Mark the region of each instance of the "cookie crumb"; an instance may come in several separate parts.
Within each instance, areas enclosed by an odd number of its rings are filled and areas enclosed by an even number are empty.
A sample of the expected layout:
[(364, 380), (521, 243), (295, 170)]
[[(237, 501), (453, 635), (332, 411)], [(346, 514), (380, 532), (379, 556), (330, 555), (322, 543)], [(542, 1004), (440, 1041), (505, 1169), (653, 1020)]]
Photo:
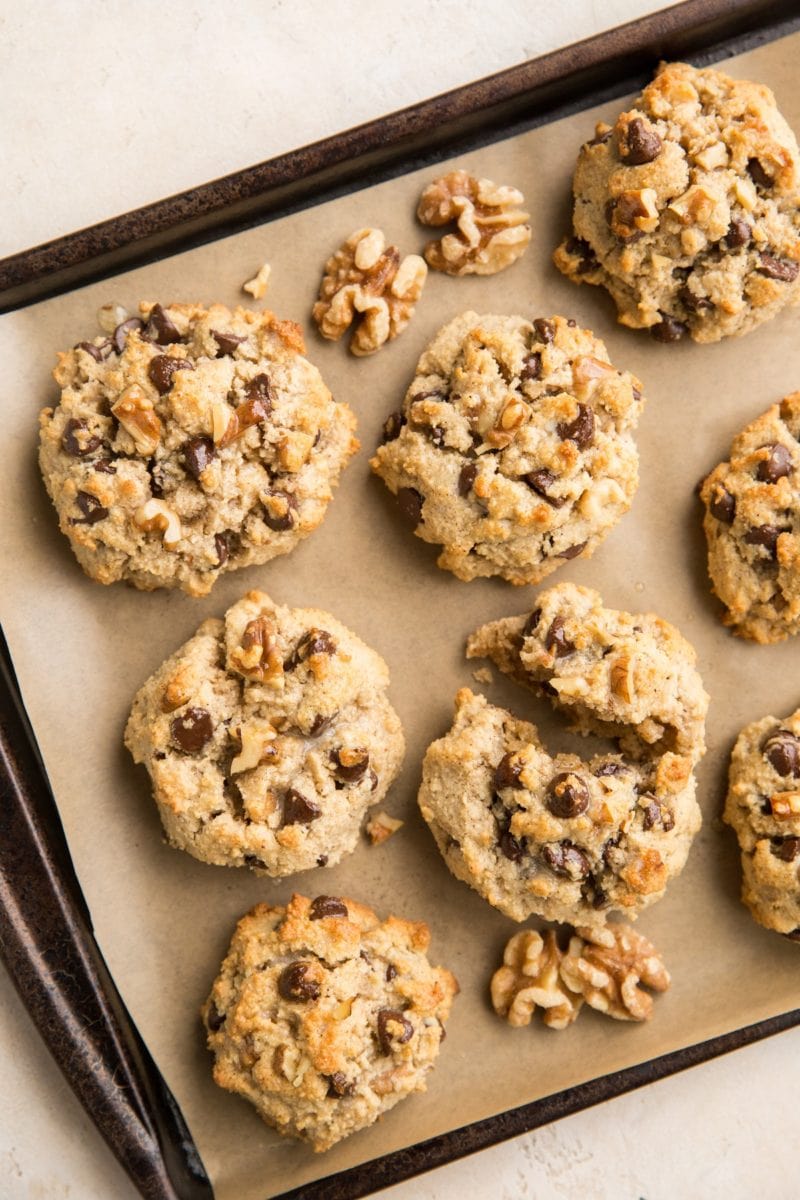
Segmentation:
[(403, 826), (404, 822), (391, 816), (383, 811), (377, 813), (370, 817), (365, 826), (365, 832), (372, 845), (380, 845), (393, 835)]
[(256, 300), (262, 300), (266, 295), (271, 274), (271, 267), (268, 263), (264, 263), (260, 268), (255, 276), (242, 284), (242, 290), (250, 295)]
[(487, 666), (483, 666), (476, 669), (472, 672), (472, 676), (475, 681), (487, 685), (491, 685), (495, 681), (491, 670)]

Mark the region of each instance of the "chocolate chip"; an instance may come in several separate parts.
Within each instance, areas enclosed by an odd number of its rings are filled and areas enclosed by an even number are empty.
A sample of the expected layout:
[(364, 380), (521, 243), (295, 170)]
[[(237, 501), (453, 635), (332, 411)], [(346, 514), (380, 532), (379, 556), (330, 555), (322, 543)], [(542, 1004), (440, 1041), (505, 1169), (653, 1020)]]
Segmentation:
[(559, 557), (569, 560), (579, 556), (583, 551), (588, 543), (586, 541), (567, 548), (560, 553), (558, 557)]
[(724, 238), (727, 248), (732, 249), (736, 249), (745, 245), (749, 242), (752, 235), (752, 228), (746, 221), (741, 218), (732, 218), (729, 228)]
[(201, 474), (216, 456), (214, 444), (211, 438), (203, 436), (199, 436), (186, 441), (183, 446), (184, 463), (187, 470), (195, 479), (199, 479)]
[(555, 325), (548, 319), (538, 318), (533, 321), (534, 328), (538, 336), (539, 340), (546, 344), (550, 344), (554, 341), (555, 335)]
[(164, 309), (160, 304), (156, 304), (150, 313), (144, 335), (146, 340), (153, 341), (160, 345), (170, 345), (182, 341), (179, 331)]
[(385, 444), (397, 439), (400, 434), (402, 428), (406, 423), (406, 417), (400, 412), (394, 412), (387, 417), (382, 428), (381, 444)]
[(756, 269), (757, 273), (778, 281), (791, 282), (796, 279), (800, 268), (797, 263), (771, 256), (764, 253), (759, 253), (759, 265)]
[(682, 339), (688, 332), (688, 326), (683, 322), (669, 315), (661, 314), (662, 320), (650, 328), (651, 336), (657, 341), (664, 343), (671, 343)]
[(385, 978), (387, 982), (391, 982), (397, 976), (398, 972), (396, 966), (392, 963), (388, 963), (386, 967)]
[(786, 933), (783, 936), (790, 940), (797, 942), (800, 942), (800, 926), (794, 930)]
[(216, 342), (218, 347), (216, 357), (222, 357), (228, 355), (232, 355), (240, 344), (247, 339), (244, 335), (236, 335), (228, 331), (223, 331), (211, 330), (211, 335)]
[(284, 532), (293, 528), (296, 520), (297, 504), (293, 495), (276, 491), (268, 493), (271, 497), (278, 497), (285, 502), (285, 509), (283, 513), (274, 514), (268, 508), (264, 507), (264, 520), (266, 525), (275, 532)]
[(781, 777), (794, 776), (800, 776), (800, 740), (788, 730), (780, 729), (767, 737), (762, 746), (762, 753), (773, 768)]
[(640, 118), (635, 118), (628, 123), (625, 140), (620, 146), (620, 156), (627, 165), (640, 165), (651, 162), (661, 153), (663, 143), (658, 134)]
[(290, 964), (283, 969), (278, 977), (277, 985), (280, 996), (284, 999), (291, 1002), (306, 1002), (318, 1000), (321, 991), (320, 984), (308, 975), (311, 963), (301, 960)]
[(514, 753), (506, 753), (501, 759), (495, 768), (493, 778), (493, 787), (497, 789), (510, 788), (520, 788), (525, 787), (520, 778), (523, 765)]
[(396, 498), (401, 511), (406, 518), (415, 525), (419, 524), (421, 519), (423, 502), (423, 496), (416, 489), (408, 487), (403, 487), (398, 490)]
[(269, 377), (264, 373), (260, 373), (252, 378), (245, 387), (245, 394), (246, 400), (251, 406), (253, 414), (257, 420), (263, 420), (271, 413), (273, 405), (273, 394)]
[(599, 910), (605, 907), (608, 902), (608, 897), (600, 884), (594, 874), (591, 871), (581, 887), (581, 894), (584, 900), (590, 903), (595, 910)]
[(549, 489), (558, 481), (558, 477), (546, 468), (541, 468), (527, 474), (522, 477), (525, 483), (550, 504), (553, 508), (560, 508), (567, 502), (565, 498), (549, 496)]
[(132, 317), (120, 323), (115, 329), (112, 335), (113, 346), (117, 353), (122, 354), (124, 350), (128, 333), (135, 331), (139, 332), (143, 330), (144, 326), (143, 322), (138, 318)]
[(791, 475), (792, 461), (788, 448), (779, 443), (766, 447), (770, 451), (768, 459), (760, 461), (757, 472), (757, 478), (761, 481), (772, 484), (777, 483), (779, 479)]
[(320, 714), (316, 714), (307, 735), (312, 738), (317, 738), (330, 727), (337, 713), (326, 716)]
[(709, 510), (714, 517), (722, 523), (730, 525), (734, 520), (736, 509), (736, 499), (722, 484), (716, 483), (713, 487), (709, 502)]
[(791, 862), (800, 855), (800, 837), (794, 837), (790, 836), (778, 839), (773, 839), (771, 846), (771, 851), (774, 856), (783, 861), (787, 862)]
[(328, 1098), (338, 1098), (353, 1095), (355, 1091), (355, 1084), (347, 1080), (346, 1076), (341, 1072), (336, 1072), (329, 1076), (325, 1076), (329, 1083), (327, 1095)]
[(461, 469), (459, 475), (457, 488), (459, 496), (466, 497), (472, 489), (474, 483), (478, 473), (478, 468), (476, 464), (468, 462)]
[(555, 874), (575, 881), (586, 877), (590, 872), (589, 860), (583, 851), (568, 840), (556, 843), (545, 845), (543, 849), (543, 857), (547, 865)]
[(291, 671), (309, 659), (312, 655), (321, 654), (332, 655), (336, 653), (337, 645), (331, 635), (326, 631), (314, 627), (307, 631), (300, 639), (291, 655), (284, 661), (284, 671)]
[(334, 766), (334, 773), (341, 780), (348, 783), (352, 783), (360, 781), (366, 773), (369, 765), (369, 754), (365, 749), (349, 750), (340, 748), (331, 752), (330, 759)]
[(316, 920), (329, 917), (348, 917), (348, 910), (346, 905), (340, 898), (326, 895), (322, 895), (315, 898), (310, 905), (309, 920)]
[(316, 861), (316, 865), (320, 867), (325, 867), (328, 862), (328, 855), (323, 854), (318, 857)]
[(109, 510), (103, 506), (97, 497), (84, 491), (77, 491), (76, 502), (78, 507), (83, 514), (83, 518), (71, 518), (71, 524), (85, 524), (91, 526), (104, 519), (108, 516)]
[(538, 627), (541, 617), (541, 609), (536, 608), (527, 619), (523, 628), (522, 633), (523, 638), (531, 635)]
[(206, 1018), (206, 1024), (208, 1029), (212, 1032), (217, 1032), (225, 1022), (226, 1016), (223, 1012), (221, 1014), (212, 1000), (209, 1006)]
[(111, 474), (116, 474), (116, 467), (110, 459), (100, 458), (93, 465), (95, 470), (102, 473)]
[[(575, 268), (578, 274), (586, 273), (595, 269), (599, 264), (591, 245), (582, 238), (572, 237), (566, 241), (565, 248), (567, 253), (580, 259)], [(576, 326), (573, 320), (572, 327)]]
[(547, 651), (554, 653), (555, 657), (563, 657), (572, 653), (576, 646), (569, 640), (564, 631), (565, 619), (556, 615), (545, 637), (544, 646)]
[(659, 826), (667, 833), (674, 828), (675, 822), (674, 815), (671, 809), (661, 804), (656, 797), (648, 793), (641, 798), (648, 801), (644, 809), (643, 828), (649, 830)]
[(288, 788), (283, 797), (283, 805), (282, 826), (298, 824), (309, 824), (321, 815), (321, 809), (315, 803), (303, 796), (300, 792), (293, 788)]
[(500, 836), (498, 840), (498, 845), (501, 851), (506, 858), (513, 862), (518, 862), (522, 859), (524, 852), (524, 848), (522, 842), (511, 833), (507, 828)]
[(574, 818), (584, 812), (588, 808), (590, 797), (588, 788), (581, 776), (573, 772), (561, 772), (554, 777), (547, 786), (547, 807), (554, 816), (564, 819)]
[(759, 159), (753, 157), (748, 160), (747, 167), (747, 171), (753, 181), (756, 185), (766, 189), (771, 188), (774, 182), (773, 178), (769, 175)]
[(79, 342), (74, 348), (87, 352), (96, 362), (102, 362), (109, 356), (113, 348), (112, 343), (110, 339), (106, 339), (98, 345), (91, 342)]
[(89, 434), (88, 426), (85, 421), (74, 418), (70, 418), (65, 425), (61, 440), (64, 451), (69, 455), (75, 457), (84, 457), (92, 453), (102, 445), (101, 437), (95, 435), (79, 436)]
[(228, 560), (229, 554), (228, 534), (224, 533), (219, 533), (214, 536), (215, 549), (217, 553), (218, 563), (218, 567), (222, 567)]
[(163, 497), (165, 485), (165, 464), (160, 461), (158, 462), (152, 458), (147, 460), (146, 466), (150, 479), (150, 485), (151, 493), (154, 497), (159, 498)]
[(523, 361), (523, 366), (519, 377), (521, 382), (540, 379), (542, 375), (542, 358), (540, 352), (535, 352), (526, 356)]
[(389, 1055), (393, 1048), (392, 1043), (401, 1044), (407, 1043), (413, 1035), (413, 1026), (402, 1013), (396, 1010), (382, 1009), (378, 1014), (377, 1020), (378, 1042), (382, 1054)]
[(593, 138), (588, 143), (589, 146), (594, 146), (604, 144), (611, 138), (613, 130), (609, 128), (603, 131), (597, 132)]
[(780, 534), (789, 531), (769, 525), (763, 525), (756, 527), (752, 527), (745, 533), (743, 539), (746, 544), (763, 546), (773, 560), (777, 560), (777, 541)]
[(579, 404), (577, 417), (571, 422), (560, 422), (557, 426), (557, 433), (561, 439), (573, 441), (580, 450), (592, 444), (595, 424), (593, 411), (589, 405)]
[(210, 713), (204, 708), (192, 706), (187, 709), (172, 721), (170, 729), (173, 742), (184, 752), (193, 754), (201, 751), (213, 736), (214, 728)]
[(194, 366), (190, 361), (166, 355), (157, 355), (150, 362), (148, 368), (148, 376), (161, 396), (170, 391), (173, 385), (175, 373), (181, 370), (194, 370)]
[(682, 286), (678, 292), (678, 299), (682, 302), (689, 312), (695, 314), (713, 309), (714, 305), (708, 298), (696, 295), (688, 286)]
[(624, 764), (611, 761), (600, 765), (593, 773), (597, 777), (616, 776), (626, 774), (628, 769)]

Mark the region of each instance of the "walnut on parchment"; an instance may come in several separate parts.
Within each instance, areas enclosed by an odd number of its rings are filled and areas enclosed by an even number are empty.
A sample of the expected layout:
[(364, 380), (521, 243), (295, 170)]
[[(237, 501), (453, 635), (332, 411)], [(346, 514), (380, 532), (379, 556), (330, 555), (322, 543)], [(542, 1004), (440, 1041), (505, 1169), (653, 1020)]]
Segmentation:
[(323, 337), (336, 341), (355, 322), (354, 331), (349, 344), (350, 351), (357, 356), (369, 355), (400, 334), (411, 319), (427, 275), (427, 266), (418, 255), (409, 255), (402, 259), (396, 246), (386, 247), (384, 233), (380, 229), (366, 228), (354, 232), (326, 263), (318, 300), (311, 313)]
[(418, 205), (417, 216), (421, 223), (432, 226), (440, 226), (455, 222), (458, 230), (427, 244), (423, 255), (432, 269), (459, 276), (468, 274), (491, 275), (508, 268), (523, 254), (531, 239), (529, 214), (520, 209), (525, 200), (521, 192), (510, 186), (499, 186), (487, 179), (476, 179), (464, 170), (456, 170), (430, 184), (423, 192)]
[(644, 1021), (652, 1014), (653, 998), (641, 985), (658, 992), (665, 992), (670, 985), (670, 977), (659, 954), (650, 942), (627, 925), (613, 924), (600, 929), (577, 928), (560, 965), (561, 978), (568, 987), (581, 994), (590, 1006), (616, 1019)]
[(537, 1006), (543, 1009), (543, 1020), (546, 1025), (557, 1030), (564, 1029), (575, 1020), (583, 1002), (581, 995), (570, 990), (560, 976), (560, 966), (563, 953), (558, 946), (555, 933), (547, 930), (544, 935), (532, 930), (524, 930), (511, 938), (505, 947), (503, 965), (493, 975), (491, 983), (491, 999), (495, 1011), (511, 1025), (517, 1027), (529, 1024)]

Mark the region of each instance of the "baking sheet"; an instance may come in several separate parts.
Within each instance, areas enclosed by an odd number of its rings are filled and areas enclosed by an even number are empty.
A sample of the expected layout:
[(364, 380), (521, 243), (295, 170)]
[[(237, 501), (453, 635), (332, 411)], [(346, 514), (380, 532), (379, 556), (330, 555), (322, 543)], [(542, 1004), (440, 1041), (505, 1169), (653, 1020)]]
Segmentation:
[[(378, 224), (404, 253), (418, 251), (430, 235), (413, 221), (418, 193), (439, 168), (412, 174), (1, 318), (2, 393), (7, 439), (0, 492), (5, 554), (1, 615), (100, 944), (122, 995), (188, 1121), (220, 1200), (256, 1200), (582, 1082), (794, 1008), (800, 1000), (800, 954), (796, 945), (758, 928), (739, 902), (738, 852), (732, 834), (718, 825), (727, 755), (740, 726), (765, 713), (788, 714), (800, 701), (800, 643), (764, 648), (734, 640), (723, 628), (706, 580), (704, 543), (694, 485), (726, 452), (737, 429), (799, 385), (798, 312), (789, 312), (743, 339), (713, 346), (663, 345), (615, 325), (611, 304), (598, 289), (576, 288), (551, 268), (550, 253), (569, 221), (569, 181), (577, 149), (599, 118), (615, 116), (622, 100), (460, 157), (457, 165), (523, 189), (532, 218), (534, 242), (518, 266), (491, 279), (454, 279), (431, 274), (414, 319), (402, 337), (368, 360), (355, 360), (339, 345), (321, 342), (307, 321), (325, 258), (352, 230)], [(367, 461), (386, 415), (397, 408), (423, 346), (443, 322), (468, 307), (484, 311), (571, 315), (605, 339), (613, 362), (641, 376), (648, 402), (639, 430), (642, 482), (633, 508), (591, 560), (568, 563), (547, 581), (570, 579), (596, 587), (612, 607), (653, 610), (675, 623), (695, 645), (711, 705), (698, 795), (706, 818), (684, 873), (637, 925), (661, 948), (674, 979), (649, 1025), (633, 1027), (590, 1013), (561, 1035), (540, 1026), (511, 1031), (490, 1012), (487, 987), (506, 940), (518, 927), (448, 874), (415, 807), (420, 764), (426, 745), (448, 727), (457, 687), (479, 688), (463, 655), (464, 637), (481, 622), (532, 608), (535, 589), (516, 589), (501, 581), (461, 582), (435, 567), (436, 550), (412, 537)], [(323, 526), (288, 558), (228, 576), (204, 599), (97, 586), (83, 576), (58, 528), (35, 466), (36, 415), (57, 394), (49, 375), (56, 351), (94, 333), (96, 308), (112, 299), (133, 308), (138, 298), (241, 302), (240, 284), (266, 259), (273, 267), (268, 306), (305, 324), (310, 354), (336, 396), (356, 409), (363, 449), (348, 468)], [(386, 657), (409, 747), (405, 767), (384, 805), (407, 824), (383, 847), (361, 846), (339, 866), (276, 883), (199, 863), (164, 846), (144, 771), (134, 769), (120, 741), (133, 691), (207, 616), (219, 614), (251, 587), (260, 587), (285, 604), (328, 608)], [(293, 890), (353, 895), (379, 910), (427, 920), (433, 932), (431, 958), (453, 969), (463, 985), (427, 1094), (404, 1101), (378, 1124), (321, 1156), (270, 1132), (246, 1103), (215, 1088), (196, 1010), (206, 996), (238, 916), (259, 900), (284, 903)], [(800, 129), (799, 34), (724, 63), (724, 70), (771, 84), (791, 125)], [(495, 673), (489, 699), (537, 722), (552, 748), (565, 744), (564, 728), (545, 706)]]

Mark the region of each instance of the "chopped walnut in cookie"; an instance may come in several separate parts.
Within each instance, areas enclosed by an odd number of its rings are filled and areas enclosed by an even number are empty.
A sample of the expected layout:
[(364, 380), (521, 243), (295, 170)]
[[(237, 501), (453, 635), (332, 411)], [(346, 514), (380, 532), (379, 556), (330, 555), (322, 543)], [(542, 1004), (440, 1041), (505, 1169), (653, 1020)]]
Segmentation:
[(365, 831), (372, 845), (379, 845), (387, 840), (403, 826), (404, 822), (391, 816), (383, 811), (379, 811), (368, 819), (365, 826)]
[(372, 354), (403, 331), (412, 317), (427, 276), (427, 266), (418, 255), (409, 255), (402, 259), (396, 246), (386, 246), (383, 232), (379, 229), (363, 228), (353, 233), (326, 263), (318, 300), (313, 307), (312, 315), (323, 337), (337, 341), (351, 325), (355, 324), (349, 347), (353, 355), (362, 356)]
[(520, 209), (525, 200), (521, 192), (511, 186), (499, 186), (487, 179), (477, 179), (464, 170), (456, 170), (430, 184), (423, 192), (418, 205), (417, 216), (422, 224), (434, 226), (456, 223), (457, 229), (438, 240), (429, 242), (424, 251), (425, 259), (433, 269), (457, 276), (469, 274), (492, 275), (509, 267), (525, 252), (531, 237), (529, 214)]

